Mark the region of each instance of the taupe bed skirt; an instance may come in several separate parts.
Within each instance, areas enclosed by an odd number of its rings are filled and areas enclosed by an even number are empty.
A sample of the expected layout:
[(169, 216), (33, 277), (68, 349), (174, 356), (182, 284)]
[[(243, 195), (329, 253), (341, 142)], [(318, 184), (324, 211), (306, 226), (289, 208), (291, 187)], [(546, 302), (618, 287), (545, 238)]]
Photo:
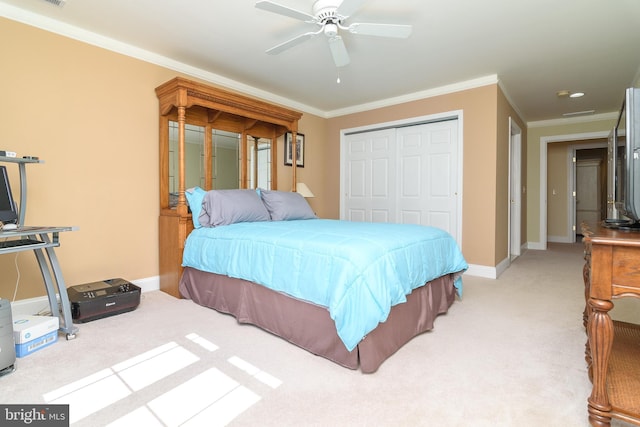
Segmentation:
[(350, 353), (337, 335), (335, 325), (326, 308), (288, 296), (252, 282), (200, 271), (187, 266), (184, 270), (179, 287), (181, 295), (201, 305), (235, 316), (240, 323), (250, 323), (283, 338), (300, 347), (350, 369), (360, 368), (364, 373), (374, 373), (384, 361), (415, 336), (433, 328), (434, 319), (440, 314), (445, 313), (455, 300), (454, 275), (450, 274), (436, 279), (413, 291), (407, 298), (407, 302), (393, 307), (387, 320), (367, 335)]

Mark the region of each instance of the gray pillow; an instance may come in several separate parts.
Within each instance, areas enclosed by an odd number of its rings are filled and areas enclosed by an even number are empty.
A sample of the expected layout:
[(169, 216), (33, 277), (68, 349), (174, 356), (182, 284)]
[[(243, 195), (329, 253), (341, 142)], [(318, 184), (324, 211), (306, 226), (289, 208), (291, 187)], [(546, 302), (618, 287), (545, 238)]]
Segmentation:
[(273, 221), (307, 219), (315, 219), (317, 217), (303, 196), (296, 192), (289, 192), (270, 190), (266, 190), (260, 189), (260, 195)]
[(265, 207), (256, 191), (249, 189), (244, 189), (240, 190), (210, 190), (205, 195), (202, 204), (202, 210), (198, 218), (201, 225), (207, 227), (213, 227), (241, 222), (269, 221), (270, 217), (269, 213)]

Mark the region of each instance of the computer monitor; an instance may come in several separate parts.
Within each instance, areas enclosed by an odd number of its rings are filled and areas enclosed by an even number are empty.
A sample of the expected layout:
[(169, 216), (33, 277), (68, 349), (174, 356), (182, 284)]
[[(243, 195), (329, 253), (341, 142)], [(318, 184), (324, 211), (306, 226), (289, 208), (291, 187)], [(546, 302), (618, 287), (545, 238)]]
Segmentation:
[(5, 224), (10, 223), (17, 223), (18, 219), (18, 213), (15, 202), (13, 198), (8, 176), (6, 166), (0, 166), (0, 221)]

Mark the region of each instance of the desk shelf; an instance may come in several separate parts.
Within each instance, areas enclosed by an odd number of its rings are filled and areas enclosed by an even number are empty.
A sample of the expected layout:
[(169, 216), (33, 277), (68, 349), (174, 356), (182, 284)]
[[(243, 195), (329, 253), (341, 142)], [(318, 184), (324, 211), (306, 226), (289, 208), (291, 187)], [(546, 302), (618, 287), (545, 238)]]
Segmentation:
[(21, 163), (25, 164), (30, 163), (44, 163), (44, 161), (39, 159), (28, 159), (20, 157), (14, 157), (0, 156), (0, 162), (9, 163), (16, 163), (20, 164)]

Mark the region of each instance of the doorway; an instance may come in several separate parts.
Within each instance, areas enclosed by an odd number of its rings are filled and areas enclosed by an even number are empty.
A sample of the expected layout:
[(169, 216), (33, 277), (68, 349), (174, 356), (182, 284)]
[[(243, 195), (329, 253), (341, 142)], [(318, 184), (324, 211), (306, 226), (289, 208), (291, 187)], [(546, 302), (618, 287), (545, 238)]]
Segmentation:
[[(575, 144), (579, 141), (588, 141), (601, 140), (606, 141), (609, 135), (609, 131), (594, 132), (577, 134), (570, 134), (550, 136), (545, 136), (540, 138), (540, 143), (539, 190), (539, 235), (538, 242), (529, 243), (529, 248), (534, 249), (543, 250), (547, 250), (547, 241), (554, 241), (549, 238), (548, 226), (549, 200), (551, 193), (548, 189), (548, 172), (551, 168), (548, 165), (548, 151), (550, 147), (557, 143), (571, 141)], [(566, 242), (575, 241), (575, 234), (572, 230), (571, 235), (571, 240)]]
[(575, 241), (581, 239), (581, 223), (586, 222), (592, 224), (597, 223), (606, 218), (607, 213), (607, 178), (608, 174), (607, 147), (597, 147), (599, 148), (575, 149), (575, 155), (574, 169), (575, 177), (575, 197), (573, 198), (575, 217)]

